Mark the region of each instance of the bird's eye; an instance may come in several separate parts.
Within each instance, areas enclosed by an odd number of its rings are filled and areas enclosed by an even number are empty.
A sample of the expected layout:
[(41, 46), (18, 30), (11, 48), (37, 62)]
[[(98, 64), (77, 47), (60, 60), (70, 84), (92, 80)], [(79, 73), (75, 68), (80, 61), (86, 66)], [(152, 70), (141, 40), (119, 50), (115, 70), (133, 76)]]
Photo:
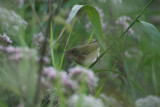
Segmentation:
[(73, 49), (71, 52), (74, 53)]

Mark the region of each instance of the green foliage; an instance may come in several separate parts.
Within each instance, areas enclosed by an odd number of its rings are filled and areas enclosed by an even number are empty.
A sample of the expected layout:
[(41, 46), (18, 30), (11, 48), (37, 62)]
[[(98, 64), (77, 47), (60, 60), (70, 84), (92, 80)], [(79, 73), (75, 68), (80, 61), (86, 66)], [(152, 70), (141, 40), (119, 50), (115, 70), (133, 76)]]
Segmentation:
[(148, 48), (143, 50), (144, 54), (146, 52), (158, 52), (159, 54), (160, 50), (159, 51), (160, 47), (159, 49), (160, 45), (160, 41), (159, 43), (160, 39), (160, 33), (156, 28), (155, 26), (147, 22), (142, 21), (138, 21), (143, 25), (144, 30), (148, 33), (149, 37), (148, 39), (149, 39), (148, 41), (146, 35), (144, 38), (143, 36), (141, 40), (142, 46), (144, 42), (145, 44), (144, 48), (145, 47), (149, 47)]
[[(158, 23), (159, 19), (156, 19), (151, 16), (158, 16), (160, 7), (156, 5), (160, 2), (155, 0), (148, 3), (146, 0), (82, 0), (54, 1), (53, 5), (48, 5), (49, 1), (25, 1), (21, 8), (18, 1), (5, 0), (0, 0), (4, 5), (0, 4), (0, 22), (2, 23), (0, 26), (0, 34), (6, 33), (14, 43), (9, 46), (2, 43), (0, 47), (0, 107), (21, 106), (42, 106), (47, 107), (58, 106), (63, 107), (68, 106), (81, 107), (84, 105), (90, 106), (98, 104), (102, 106), (113, 107), (135, 107), (137, 103), (136, 100), (146, 104), (144, 99), (143, 101), (139, 98), (151, 95), (160, 96), (160, 86), (159, 82), (160, 71), (159, 73), (160, 65), (159, 63), (160, 59), (160, 27)], [(100, 55), (95, 63), (92, 64), (90, 70), (85, 67), (78, 66), (73, 73), (76, 76), (72, 78), (70, 72), (76, 64), (63, 52), (72, 47), (88, 43), (96, 39), (101, 45)], [(45, 57), (40, 55), (41, 48), (45, 38), (47, 38)], [(37, 86), (40, 91), (38, 94), (39, 96), (38, 103), (35, 103), (35, 95)], [(47, 11), (48, 9), (54, 13), (51, 21), (47, 20), (52, 16)], [(46, 76), (43, 69), (50, 68), (48, 73)], [(39, 87), (36, 82), (41, 82)], [(48, 22), (50, 22), (50, 26), (46, 26)], [(30, 50), (34, 51), (32, 55)], [(153, 100), (157, 103), (155, 99), (153, 96)], [(41, 104), (41, 101), (47, 101)], [(92, 101), (92, 104), (87, 103)], [(1, 35), (0, 39), (3, 38)], [(3, 23), (8, 23), (8, 25)]]
[(88, 5), (75, 5), (72, 9), (70, 13), (69, 18), (68, 17), (67, 22), (71, 22), (71, 21), (80, 9), (84, 9), (87, 13), (91, 23), (93, 27), (93, 29), (95, 33), (97, 38), (103, 47), (104, 48), (105, 48), (103, 40), (104, 36), (103, 38), (103, 32), (102, 28), (101, 21), (98, 11), (92, 6)]
[(3, 107), (8, 107), (6, 103), (4, 101), (0, 100), (0, 106)]

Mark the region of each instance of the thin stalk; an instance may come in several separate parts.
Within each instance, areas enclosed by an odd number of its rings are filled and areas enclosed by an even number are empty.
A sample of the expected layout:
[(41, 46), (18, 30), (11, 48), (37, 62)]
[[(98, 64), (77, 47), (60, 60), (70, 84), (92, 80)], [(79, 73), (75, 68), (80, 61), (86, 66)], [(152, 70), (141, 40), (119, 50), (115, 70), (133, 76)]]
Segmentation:
[[(122, 34), (120, 37), (121, 39), (128, 31), (135, 23), (141, 16), (146, 10), (150, 5), (151, 4), (153, 0), (151, 0), (140, 13), (134, 20), (130, 25)], [(109, 48), (104, 51), (100, 56), (101, 57), (97, 58), (97, 60), (88, 67), (91, 68), (99, 61), (102, 56), (103, 58), (103, 55), (115, 44), (113, 43), (112, 43)]]
[(109, 50), (113, 45), (113, 44), (109, 46), (110, 47), (106, 49), (97, 59), (97, 60), (90, 65), (89, 68), (91, 68), (104, 56), (106, 52), (110, 51)]
[(52, 26), (52, 22), (51, 20), (50, 33), (50, 42), (51, 54), (51, 58), (53, 67), (56, 67), (55, 64), (54, 54), (53, 49), (53, 33)]
[(105, 84), (106, 80), (104, 80), (102, 84), (99, 88), (95, 95), (95, 97), (96, 99), (99, 95), (101, 91)]
[[(63, 91), (62, 80), (62, 76), (61, 75), (58, 75), (58, 81), (56, 83), (57, 91), (59, 99), (59, 107), (65, 107), (65, 103), (66, 103)], [(58, 73), (60, 74), (60, 72)]]
[(78, 93), (79, 96), (77, 97), (79, 98), (77, 104), (77, 106), (75, 107), (82, 107), (83, 97), (84, 96), (83, 93), (86, 93), (86, 86), (87, 88), (86, 83), (86, 76), (88, 75), (84, 74), (82, 76), (82, 82), (79, 88)]
[(45, 35), (45, 32), (43, 26), (42, 26), (38, 15), (35, 9), (35, 7), (32, 1), (30, 0), (29, 0), (33, 13), (37, 21), (37, 23), (38, 23), (41, 30), (44, 35)]
[[(67, 39), (66, 46), (65, 44), (64, 52), (65, 52), (70, 39), (71, 35), (74, 25), (75, 21), (75, 16), (74, 18), (72, 28), (70, 33)], [(63, 53), (62, 56), (61, 61), (59, 67), (59, 72), (61, 70), (62, 66), (65, 53)]]
[(100, 69), (96, 70), (92, 70), (96, 72), (94, 73), (98, 73), (106, 71), (112, 72), (120, 75), (120, 76), (124, 76), (121, 72), (111, 69)]
[[(41, 84), (42, 72), (44, 64), (43, 57), (44, 57), (47, 50), (48, 43), (48, 39), (50, 34), (50, 27), (53, 16), (59, 14), (55, 12), (57, 14), (53, 14), (52, 11), (49, 13), (48, 14), (50, 15), (47, 26), (45, 34), (45, 39), (41, 46), (40, 51), (40, 58), (38, 72), (37, 86), (36, 89), (34, 101), (34, 105), (32, 106), (36, 106), (39, 101), (39, 97), (41, 89)], [(57, 7), (56, 11), (60, 9), (59, 8), (61, 2), (60, 1)]]
[(151, 4), (153, 0), (151, 0), (140, 13), (133, 21), (128, 28), (124, 31), (120, 37), (123, 37), (134, 24), (141, 16), (150, 5)]
[(65, 26), (61, 31), (59, 35), (56, 39), (57, 40), (54, 40), (53, 44), (54, 44), (61, 38), (63, 34), (66, 29)]

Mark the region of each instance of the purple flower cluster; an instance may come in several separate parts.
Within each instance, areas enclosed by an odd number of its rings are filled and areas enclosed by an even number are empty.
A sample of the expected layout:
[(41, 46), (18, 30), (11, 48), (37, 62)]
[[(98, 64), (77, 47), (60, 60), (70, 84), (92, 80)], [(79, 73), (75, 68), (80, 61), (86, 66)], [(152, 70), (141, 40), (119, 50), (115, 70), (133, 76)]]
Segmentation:
[(14, 62), (14, 61), (19, 62), (21, 62), (23, 58), (26, 58), (28, 60), (33, 60), (31, 59), (36, 58), (34, 59), (37, 63), (38, 61), (39, 63), (40, 59), (46, 64), (47, 64), (51, 61), (50, 60), (49, 58), (44, 56), (43, 58), (37, 57), (36, 55), (36, 51), (32, 49), (26, 48), (17, 47), (9, 46), (0, 46), (0, 54), (5, 55), (9, 61)]
[(45, 38), (42, 32), (41, 32), (34, 34), (32, 40), (32, 44), (39, 48), (40, 46), (39, 45), (43, 42)]
[(43, 71), (43, 75), (47, 76), (50, 80), (51, 79), (55, 80), (57, 78), (57, 74), (55, 69), (52, 67), (45, 67)]
[[(117, 19), (116, 24), (122, 26), (124, 31), (126, 29), (129, 27), (129, 23), (131, 20), (131, 18), (127, 16), (122, 16)], [(131, 28), (128, 30), (128, 34), (133, 34), (134, 32), (132, 28)]]
[[(40, 45), (44, 42), (45, 38), (45, 37), (42, 32), (38, 32), (40, 33), (36, 33), (33, 35), (32, 42), (33, 45), (37, 47), (36, 48), (40, 49)], [(49, 42), (49, 39), (46, 41)]]
[(12, 44), (12, 42), (8, 36), (4, 33), (2, 36), (0, 33), (0, 42), (2, 42), (2, 43), (7, 45)]
[(10, 61), (21, 61), (24, 56), (23, 55), (24, 53), (27, 59), (31, 59), (32, 57), (35, 53), (35, 51), (31, 49), (25, 48), (16, 47), (10, 46), (6, 47), (4, 46), (0, 46), (0, 53), (7, 55), (7, 56)]
[(98, 79), (94, 74), (92, 71), (82, 67), (77, 66), (68, 70), (69, 73), (67, 75), (67, 72), (63, 71), (59, 72), (57, 71), (52, 67), (45, 67), (43, 71), (43, 75), (49, 80), (52, 82), (54, 82), (58, 80), (58, 76), (59, 76), (62, 84), (64, 88), (64, 91), (67, 92), (71, 90), (76, 91), (76, 89), (78, 89), (83, 80), (85, 80), (89, 88), (95, 88), (97, 84), (98, 80)]
[(90, 87), (96, 87), (97, 85), (98, 78), (94, 75), (93, 71), (87, 69), (83, 67), (76, 66), (76, 67), (69, 69), (69, 75), (73, 80), (74, 78), (77, 82), (81, 82), (83, 80), (83, 76), (85, 76), (84, 80), (85, 79), (86, 82), (87, 80), (87, 85)]

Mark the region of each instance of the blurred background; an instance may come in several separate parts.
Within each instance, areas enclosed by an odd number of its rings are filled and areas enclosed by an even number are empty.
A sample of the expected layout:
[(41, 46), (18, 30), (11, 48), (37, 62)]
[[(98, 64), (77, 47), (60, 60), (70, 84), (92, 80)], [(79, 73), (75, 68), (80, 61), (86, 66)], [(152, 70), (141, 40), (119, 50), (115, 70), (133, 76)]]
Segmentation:
[[(151, 0), (52, 0), (49, 2), (46, 0), (0, 0), (0, 35), (7, 35), (11, 40), (5, 44), (2, 41), (0, 49), (2, 58), (0, 63), (1, 72), (7, 71), (9, 73), (2, 73), (0, 79), (2, 88), (0, 90), (0, 103), (6, 105), (10, 105), (19, 107), (28, 106), (32, 102), (36, 87), (37, 65), (37, 61), (39, 61), (40, 51), (40, 47), (45, 38), (43, 31), (47, 28), (49, 8), (49, 5), (52, 5), (52, 11), (56, 13), (53, 18), (53, 23), (51, 32), (53, 33), (53, 51), (50, 45), (47, 45), (45, 60), (45, 66), (53, 66), (55, 69), (58, 68), (61, 62), (62, 53), (66, 45), (67, 50), (80, 45), (87, 44), (91, 34), (93, 33), (92, 40), (97, 40), (97, 36), (93, 32), (93, 28), (86, 12), (82, 9), (76, 14), (74, 26), (72, 23), (67, 24), (65, 23), (74, 5), (91, 5), (97, 10), (99, 14), (104, 35), (103, 43), (107, 49), (111, 44), (114, 44), (101, 59), (91, 70), (99, 79), (95, 88), (95, 92), (99, 91), (107, 96), (113, 96), (112, 101), (108, 100), (105, 102), (103, 95), (101, 95), (102, 101), (108, 105), (107, 107), (131, 107), (136, 105), (136, 107), (160, 107), (160, 98), (158, 98), (160, 95), (160, 71), (159, 73), (160, 65), (160, 32), (160, 0), (154, 0), (151, 4), (138, 20), (140, 20), (151, 24), (145, 26), (139, 22), (136, 22), (123, 37), (119, 38), (122, 34), (150, 1)], [(69, 72), (69, 69), (77, 65), (68, 55), (65, 54), (61, 70)], [(22, 61), (24, 65), (15, 65), (18, 64), (22, 64), (21, 62), (17, 62), (17, 60), (22, 59), (22, 55), (17, 54), (21, 51), (26, 57)], [(153, 96), (147, 99), (141, 99), (141, 105), (135, 102), (139, 99), (150, 95)], [(153, 102), (159, 106), (144, 106), (148, 101)], [(105, 50), (101, 45), (100, 53), (104, 52)], [(54, 54), (54, 65), (52, 61), (52, 51)], [(12, 81), (16, 78), (18, 78), (19, 83)], [(68, 37), (70, 34), (70, 39), (67, 45), (66, 44)], [(27, 104), (23, 103), (30, 98)], [(30, 82), (28, 81), (28, 77), (31, 77)], [(28, 65), (28, 54), (30, 59)], [(20, 47), (17, 50), (14, 50), (16, 47)], [(21, 91), (16, 87), (21, 87)], [(108, 104), (110, 102), (117, 105)], [(56, 12), (57, 6), (59, 6), (58, 10)], [(27, 76), (25, 75), (32, 75), (33, 77)], [(22, 106), (16, 106), (20, 103)], [(154, 25), (157, 29), (153, 29)], [(25, 88), (24, 84), (28, 84)], [(47, 40), (49, 43), (50, 39)], [(29, 54), (34, 54), (33, 56)], [(65, 31), (63, 31), (65, 27)]]

